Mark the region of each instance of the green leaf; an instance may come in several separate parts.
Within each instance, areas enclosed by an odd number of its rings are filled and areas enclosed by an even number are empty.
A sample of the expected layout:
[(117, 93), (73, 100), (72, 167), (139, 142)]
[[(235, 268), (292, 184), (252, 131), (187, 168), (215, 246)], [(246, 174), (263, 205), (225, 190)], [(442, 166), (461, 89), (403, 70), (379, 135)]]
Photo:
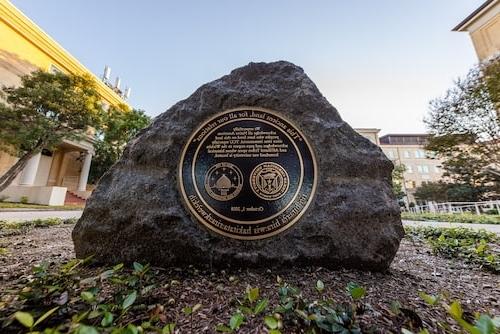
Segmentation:
[(92, 326), (80, 325), (77, 330), (76, 333), (79, 334), (99, 334), (99, 333), (96, 328)]
[(227, 326), (222, 324), (219, 324), (215, 327), (216, 331), (220, 332), (229, 333), (233, 332), (233, 330)]
[(134, 325), (133, 324), (130, 324), (126, 327), (127, 333), (128, 334), (128, 333), (133, 334), (138, 334), (139, 332), (138, 328)]
[(267, 333), (272, 334), (281, 334), (281, 330), (280, 332), (278, 329), (272, 329)]
[(399, 301), (392, 301), (391, 304), (390, 308), (392, 313), (396, 314), (394, 315), (399, 315), (401, 311), (401, 303), (400, 305)]
[(236, 330), (240, 327), (244, 320), (244, 316), (240, 313), (236, 313), (230, 318), (229, 325), (232, 330)]
[(80, 314), (77, 314), (72, 317), (72, 322), (77, 323), (78, 323), (85, 319), (89, 315), (90, 311), (86, 311)]
[(458, 301), (454, 301), (448, 308), (448, 312), (452, 317), (461, 327), (469, 332), (469, 333), (474, 334), (481, 334), (480, 330), (479, 329), (472, 326), (472, 325), (462, 318), (463, 314), (463, 311), (461, 306), (459, 302)]
[(28, 328), (29, 328), (33, 327), (34, 321), (34, 320), (30, 313), (24, 312), (19, 311), (15, 313), (14, 316), (22, 325)]
[(308, 320), (308, 316), (303, 310), (297, 309), (296, 308), (295, 312), (298, 316), (305, 320)]
[(250, 315), (254, 314), (254, 312), (252, 308), (245, 306), (239, 306), (238, 309), (242, 314), (246, 315)]
[(259, 295), (259, 288), (257, 287), (255, 288), (250, 288), (247, 293), (247, 297), (250, 302), (252, 303), (256, 301), (258, 299)]
[(37, 319), (33, 326), (34, 327), (40, 323), (47, 318), (56, 311), (57, 311), (59, 307), (56, 307), (51, 309), (45, 313)]
[(448, 310), (449, 313), (455, 320), (462, 319), (463, 312), (460, 304), (458, 301), (454, 301), (450, 306)]
[(109, 312), (105, 312), (101, 321), (101, 325), (102, 327), (106, 327), (110, 326), (113, 322), (113, 314)]
[(267, 308), (269, 301), (268, 299), (261, 299), (256, 305), (254, 309), (254, 314), (258, 314), (262, 312)]
[(134, 291), (128, 295), (124, 300), (122, 304), (122, 309), (126, 309), (130, 307), (135, 301), (137, 296), (137, 293), (138, 292)]
[(115, 272), (117, 271), (120, 271), (124, 266), (124, 264), (122, 263), (118, 264), (113, 267), (113, 269)]
[(95, 301), (95, 297), (93, 293), (89, 291), (85, 291), (81, 293), (81, 299), (86, 302), (91, 303)]
[(88, 315), (88, 319), (93, 319), (98, 317), (101, 316), (101, 312), (98, 310), (92, 310)]
[(323, 291), (325, 286), (324, 287), (324, 283), (320, 280), (319, 279), (316, 283), (316, 289), (318, 292), (322, 292)]
[(162, 334), (174, 334), (174, 330), (176, 325), (175, 323), (172, 323), (165, 325), (162, 330)]
[(347, 286), (347, 289), (349, 293), (354, 300), (356, 300), (360, 299), (365, 295), (366, 291), (364, 288), (353, 282), (349, 282)]
[(433, 295), (429, 295), (423, 292), (419, 292), (420, 299), (421, 297), (427, 304), (432, 305), (436, 305), (437, 301), (438, 303), (439, 298)]
[(489, 316), (482, 314), (476, 322), (475, 324), (475, 328), (479, 330), (481, 334), (495, 334), (496, 330), (495, 331), (495, 326), (492, 320)]
[(277, 329), (278, 327), (278, 320), (272, 316), (266, 316), (264, 319), (264, 321), (266, 325), (269, 329)]
[(134, 270), (138, 272), (141, 272), (144, 268), (145, 267), (141, 264), (137, 262), (134, 262), (133, 265)]
[(107, 279), (113, 276), (114, 272), (113, 268), (105, 271), (100, 274), (100, 279), (103, 280)]
[(191, 315), (193, 311), (192, 307), (188, 306), (187, 306), (182, 309), (182, 310), (185, 315)]

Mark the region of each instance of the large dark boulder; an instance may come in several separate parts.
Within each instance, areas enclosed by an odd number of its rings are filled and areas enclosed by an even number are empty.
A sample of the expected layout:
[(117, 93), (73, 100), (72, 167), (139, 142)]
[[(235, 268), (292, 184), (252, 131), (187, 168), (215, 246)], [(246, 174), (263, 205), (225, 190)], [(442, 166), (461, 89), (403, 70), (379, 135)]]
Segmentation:
[[(81, 258), (94, 254), (98, 260), (109, 263), (139, 261), (165, 266), (196, 264), (219, 266), (279, 266), (318, 265), (330, 268), (347, 267), (378, 271), (387, 269), (396, 253), (403, 234), (399, 208), (391, 189), (391, 173), (393, 165), (376, 145), (355, 132), (338, 114), (300, 67), (288, 62), (280, 61), (271, 63), (251, 63), (199, 88), (187, 99), (179, 102), (155, 119), (153, 123), (129, 143), (121, 159), (100, 180), (73, 232), (76, 255)], [(192, 218), (183, 205), (179, 191), (177, 176), (179, 157), (188, 137), (204, 120), (218, 112), (243, 106), (259, 107), (273, 110), (296, 124), (310, 141), (316, 153), (319, 170), (316, 195), (305, 215), (288, 230), (271, 238), (255, 241), (243, 241), (220, 236), (209, 231)]]

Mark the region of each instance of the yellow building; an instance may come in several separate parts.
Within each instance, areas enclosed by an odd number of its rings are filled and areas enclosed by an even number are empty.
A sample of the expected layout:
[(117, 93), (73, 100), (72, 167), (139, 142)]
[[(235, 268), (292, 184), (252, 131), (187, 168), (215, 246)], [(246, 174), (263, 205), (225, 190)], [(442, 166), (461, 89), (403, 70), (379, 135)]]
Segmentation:
[[(98, 92), (101, 96), (104, 106), (127, 104), (117, 90), (102, 81), (91, 73), (82, 64), (7, 0), (0, 0), (0, 86), (15, 86), (20, 84), (20, 77), (38, 69), (50, 72), (59, 71), (70, 74), (90, 74), (95, 80)], [(93, 152), (92, 137), (85, 141), (77, 142), (66, 141), (53, 151), (45, 150), (31, 159), (25, 168), (11, 185), (0, 194), (1, 199), (7, 197), (7, 201), (17, 201), (26, 196), (29, 202), (34, 203), (53, 205), (63, 205), (67, 198), (75, 198), (66, 191), (82, 198), (87, 198), (90, 193), (87, 189), (87, 183)], [(4, 152), (0, 152), (0, 176), (16, 162), (17, 158), (9, 155)]]
[(405, 165), (405, 171), (403, 174), (403, 189), (407, 195), (407, 199), (408, 204), (417, 202), (414, 196), (415, 190), (425, 182), (436, 182), (443, 179), (443, 172), (441, 168), (442, 161), (436, 158), (433, 153), (425, 150), (425, 145), (429, 135), (425, 134), (390, 134), (379, 137), (378, 134), (380, 130), (371, 128), (359, 128), (354, 130), (379, 146), (388, 158), (396, 165)]
[(373, 143), (377, 145), (380, 145), (379, 139), (379, 135), (380, 129), (374, 128), (355, 128), (354, 130), (359, 134), (368, 139)]
[(465, 32), (465, 31), (469, 32), (471, 38), (477, 54), (480, 61), (483, 61), (499, 53), (500, 53), (500, 0), (489, 0), (486, 1), (453, 29), (453, 31)]

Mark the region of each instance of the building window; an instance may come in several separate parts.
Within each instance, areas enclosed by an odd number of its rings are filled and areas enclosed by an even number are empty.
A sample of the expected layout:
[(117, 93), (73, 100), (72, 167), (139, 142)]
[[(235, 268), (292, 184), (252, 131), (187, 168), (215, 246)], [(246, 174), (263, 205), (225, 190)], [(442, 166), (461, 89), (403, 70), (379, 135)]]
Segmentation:
[(419, 173), (423, 173), (423, 170), (421, 165), (417, 165), (417, 170)]
[(413, 169), (411, 165), (405, 165), (406, 169), (406, 172), (411, 173), (413, 173)]
[(410, 158), (410, 152), (408, 151), (404, 151), (404, 157), (406, 158)]
[(56, 74), (63, 73), (58, 67), (52, 64), (51, 64), (49, 68), (49, 71), (48, 72), (52, 74)]
[(429, 169), (427, 165), (423, 165), (422, 167), (423, 173), (427, 173), (425, 174), (429, 173)]
[(386, 152), (387, 157), (392, 160), (393, 158), (394, 160), (394, 152), (391, 150), (390, 150)]
[(426, 157), (426, 153), (422, 150), (416, 150), (415, 153), (415, 158), (424, 158)]

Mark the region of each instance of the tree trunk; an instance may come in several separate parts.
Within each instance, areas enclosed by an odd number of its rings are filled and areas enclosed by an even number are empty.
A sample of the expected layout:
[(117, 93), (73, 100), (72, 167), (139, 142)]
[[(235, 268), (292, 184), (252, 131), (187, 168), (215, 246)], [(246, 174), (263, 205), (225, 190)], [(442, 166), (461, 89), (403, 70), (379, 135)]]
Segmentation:
[(21, 157), (5, 174), (0, 177), (0, 192), (7, 188), (24, 168), (31, 157), (32, 157), (39, 152), (39, 150), (35, 150), (35, 151), (28, 152)]

